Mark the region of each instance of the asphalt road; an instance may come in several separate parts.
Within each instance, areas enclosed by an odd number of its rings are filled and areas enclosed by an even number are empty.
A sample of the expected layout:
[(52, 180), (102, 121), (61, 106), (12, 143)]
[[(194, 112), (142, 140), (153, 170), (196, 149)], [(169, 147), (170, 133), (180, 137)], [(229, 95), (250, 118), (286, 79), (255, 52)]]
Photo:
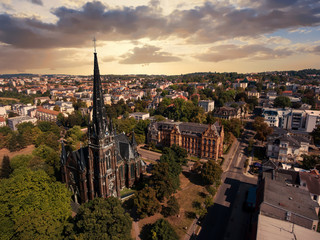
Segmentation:
[(137, 149), (139, 154), (141, 155), (141, 158), (148, 160), (152, 162), (155, 162), (160, 159), (160, 158), (162, 154), (154, 152), (147, 150), (141, 148), (141, 146), (142, 146), (144, 145), (139, 145)]
[(209, 207), (207, 216), (202, 224), (202, 228), (197, 239), (200, 240), (205, 240), (214, 239), (218, 240), (227, 239), (225, 240), (235, 239), (240, 240), (245, 239), (245, 235), (250, 219), (250, 214), (242, 210), (242, 204), (245, 199), (245, 192), (250, 186), (254, 186), (257, 182), (257, 178), (243, 174), (244, 162), (247, 157), (244, 154), (244, 150), (246, 146), (246, 142), (241, 141), (229, 155), (229, 159), (225, 159), (224, 168), (225, 171), (222, 175), (222, 183), (215, 197), (215, 203), (210, 209)]

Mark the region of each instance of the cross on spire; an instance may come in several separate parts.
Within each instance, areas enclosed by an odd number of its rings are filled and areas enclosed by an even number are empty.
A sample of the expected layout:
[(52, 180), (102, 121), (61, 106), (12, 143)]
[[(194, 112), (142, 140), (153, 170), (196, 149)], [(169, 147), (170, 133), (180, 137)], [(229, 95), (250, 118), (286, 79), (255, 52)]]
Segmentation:
[(95, 35), (93, 39), (94, 45), (94, 53), (96, 53), (96, 40)]

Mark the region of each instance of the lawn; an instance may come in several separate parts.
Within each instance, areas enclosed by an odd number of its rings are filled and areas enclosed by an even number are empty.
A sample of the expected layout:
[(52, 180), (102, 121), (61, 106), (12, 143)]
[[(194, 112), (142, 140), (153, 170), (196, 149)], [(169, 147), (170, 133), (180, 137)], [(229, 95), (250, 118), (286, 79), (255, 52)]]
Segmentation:
[[(185, 227), (189, 228), (195, 218), (188, 218), (187, 215), (191, 215), (196, 211), (192, 206), (193, 201), (204, 202), (205, 197), (198, 193), (207, 193), (205, 187), (200, 185), (199, 177), (192, 174), (188, 172), (183, 172), (185, 173), (180, 174), (180, 189), (174, 195), (177, 199), (180, 206), (180, 210), (179, 215), (175, 216), (168, 217), (167, 219), (173, 227), (181, 240), (185, 235), (187, 230), (184, 230)], [(139, 225), (140, 231), (145, 224), (154, 223), (158, 219), (163, 217), (159, 212), (153, 216), (142, 219), (139, 221)]]
[(5, 156), (9, 156), (10, 159), (15, 156), (17, 155), (26, 154), (31, 154), (32, 152), (35, 148), (35, 146), (34, 145), (30, 145), (25, 148), (19, 151), (12, 152), (11, 153), (8, 149), (4, 148), (0, 150), (0, 168), (1, 168), (4, 155)]
[(120, 191), (120, 196), (123, 197), (129, 195), (130, 195), (130, 194), (135, 192), (136, 191), (128, 188), (125, 188)]

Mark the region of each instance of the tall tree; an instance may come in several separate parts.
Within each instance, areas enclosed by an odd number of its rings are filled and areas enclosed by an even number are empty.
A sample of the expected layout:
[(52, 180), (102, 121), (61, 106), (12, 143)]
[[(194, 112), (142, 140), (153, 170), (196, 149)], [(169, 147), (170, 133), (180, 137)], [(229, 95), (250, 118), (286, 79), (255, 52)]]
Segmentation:
[(222, 172), (223, 172), (221, 167), (219, 164), (212, 160), (208, 160), (202, 167), (201, 172), (201, 174), (200, 174), (205, 185), (211, 185), (215, 183), (218, 184), (220, 183), (221, 177)]
[(146, 187), (144, 188), (138, 192), (134, 198), (134, 204), (137, 210), (136, 211), (138, 215), (142, 218), (153, 215), (158, 212), (160, 211), (160, 204), (156, 197), (156, 191), (150, 187)]
[(150, 230), (151, 234), (151, 238), (149, 239), (156, 240), (178, 240), (179, 238), (178, 236), (170, 224), (166, 219), (159, 219), (153, 224)]
[(35, 171), (25, 168), (17, 168), (9, 178), (0, 180), (0, 230), (2, 239), (61, 239), (62, 232), (67, 220), (71, 215), (70, 198), (70, 194), (64, 184), (52, 181), (48, 175), (42, 170)]
[(254, 119), (253, 126), (253, 127), (256, 131), (257, 132), (255, 138), (259, 139), (260, 140), (265, 141), (268, 135), (272, 134), (273, 130), (272, 128), (268, 126), (268, 125), (265, 121), (263, 117), (257, 117)]
[(124, 239), (122, 240), (131, 239), (131, 229), (132, 223), (129, 215), (123, 209), (119, 200), (113, 197), (105, 199), (101, 198), (97, 198), (82, 205), (81, 206), (77, 215), (74, 221), (74, 235), (75, 239), (91, 240), (92, 239), (111, 239), (117, 240)]
[(291, 107), (291, 105), (292, 105), (290, 100), (289, 97), (285, 96), (279, 96), (275, 98), (274, 101), (274, 107), (279, 107), (283, 108), (287, 107)]

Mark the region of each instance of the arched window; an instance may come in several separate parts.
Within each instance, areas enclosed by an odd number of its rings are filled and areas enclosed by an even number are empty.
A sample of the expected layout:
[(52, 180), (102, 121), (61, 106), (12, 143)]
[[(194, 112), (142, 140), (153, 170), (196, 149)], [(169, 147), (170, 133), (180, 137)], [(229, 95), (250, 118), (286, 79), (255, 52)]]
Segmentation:
[(111, 167), (111, 155), (110, 151), (107, 151), (106, 156), (107, 169), (110, 169)]
[(131, 164), (130, 166), (131, 178), (134, 178), (135, 176), (135, 171), (134, 164)]

